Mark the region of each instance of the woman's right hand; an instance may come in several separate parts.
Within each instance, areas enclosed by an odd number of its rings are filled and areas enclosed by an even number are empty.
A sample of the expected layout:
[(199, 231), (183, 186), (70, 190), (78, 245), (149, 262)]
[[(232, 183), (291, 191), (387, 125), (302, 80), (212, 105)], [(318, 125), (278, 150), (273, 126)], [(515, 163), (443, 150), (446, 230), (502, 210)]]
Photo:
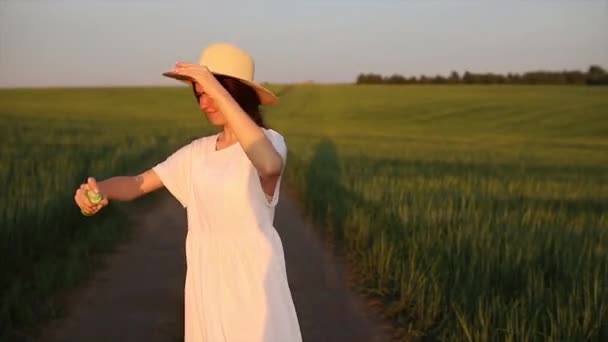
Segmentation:
[(100, 191), (96, 181), (93, 177), (89, 177), (86, 183), (81, 184), (80, 188), (76, 190), (75, 194), (74, 199), (76, 203), (83, 213), (89, 215), (93, 215), (95, 214), (109, 203), (109, 202), (104, 195), (102, 201), (97, 204), (91, 203), (86, 193), (90, 190), (91, 191), (99, 193)]

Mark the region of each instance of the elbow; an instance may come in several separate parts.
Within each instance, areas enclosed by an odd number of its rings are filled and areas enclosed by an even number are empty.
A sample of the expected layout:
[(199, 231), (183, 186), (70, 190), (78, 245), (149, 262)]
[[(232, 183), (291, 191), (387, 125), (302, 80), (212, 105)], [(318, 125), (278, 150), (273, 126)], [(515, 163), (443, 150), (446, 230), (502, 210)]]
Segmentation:
[(281, 173), (283, 167), (283, 163), (281, 158), (280, 157), (278, 158), (274, 158), (263, 165), (258, 169), (258, 171), (259, 175), (263, 178), (267, 178), (278, 177)]

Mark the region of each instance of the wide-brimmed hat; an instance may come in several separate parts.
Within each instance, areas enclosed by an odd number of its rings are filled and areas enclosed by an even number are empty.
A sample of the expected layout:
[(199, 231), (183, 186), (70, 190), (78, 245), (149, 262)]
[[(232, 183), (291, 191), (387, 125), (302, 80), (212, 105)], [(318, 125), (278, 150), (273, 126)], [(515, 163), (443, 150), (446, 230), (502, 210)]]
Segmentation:
[[(235, 78), (254, 89), (258, 96), (262, 105), (270, 105), (278, 102), (278, 97), (271, 91), (254, 81), (254, 71), (255, 67), (253, 58), (245, 51), (233, 44), (227, 43), (215, 43), (207, 46), (202, 52), (198, 63), (207, 67), (211, 73)], [(190, 83), (195, 82), (190, 77), (178, 74), (173, 71), (169, 71), (162, 74), (162, 75)]]

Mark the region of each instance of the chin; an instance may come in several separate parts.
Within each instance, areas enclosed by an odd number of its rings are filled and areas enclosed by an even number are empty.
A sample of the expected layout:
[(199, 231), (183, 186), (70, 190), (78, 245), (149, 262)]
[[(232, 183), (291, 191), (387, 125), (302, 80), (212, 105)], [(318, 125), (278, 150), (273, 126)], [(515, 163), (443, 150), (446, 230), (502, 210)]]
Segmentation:
[(208, 117), (207, 118), (208, 121), (211, 125), (221, 127), (219, 126), (224, 126), (225, 122), (218, 120), (214, 120)]

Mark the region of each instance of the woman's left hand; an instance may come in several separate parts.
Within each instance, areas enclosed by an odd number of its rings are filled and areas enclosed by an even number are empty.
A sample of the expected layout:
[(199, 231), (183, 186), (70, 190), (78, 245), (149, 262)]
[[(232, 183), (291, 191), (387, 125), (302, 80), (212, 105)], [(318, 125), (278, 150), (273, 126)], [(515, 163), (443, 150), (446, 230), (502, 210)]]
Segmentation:
[(219, 90), (224, 89), (207, 67), (203, 65), (181, 62), (177, 62), (175, 66), (175, 72), (182, 75), (187, 76), (193, 79), (202, 86), (205, 92), (212, 96), (217, 95)]

